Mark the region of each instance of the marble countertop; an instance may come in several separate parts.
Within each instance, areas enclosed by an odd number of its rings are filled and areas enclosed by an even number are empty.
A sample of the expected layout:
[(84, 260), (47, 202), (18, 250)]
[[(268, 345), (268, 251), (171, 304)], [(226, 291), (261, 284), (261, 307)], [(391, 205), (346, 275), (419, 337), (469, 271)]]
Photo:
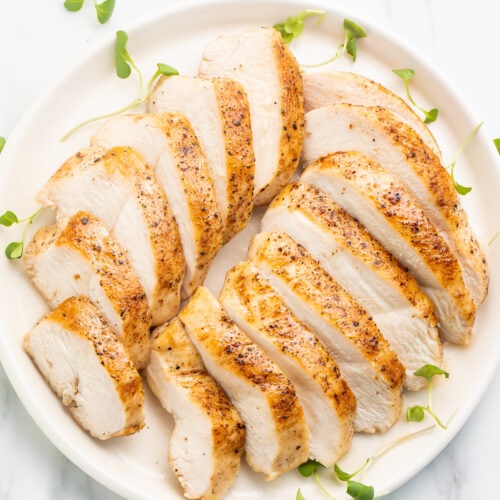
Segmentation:
[[(500, 51), (500, 31), (498, 27), (500, 4), (487, 0), (348, 0), (335, 3), (385, 26), (412, 45), (441, 71), (468, 103), (490, 137), (500, 137), (500, 67), (497, 62)], [(155, 0), (117, 0), (116, 10), (109, 23), (103, 26), (97, 23), (90, 0), (80, 13), (67, 13), (63, 7), (63, 0), (48, 2), (26, 0), (22, 2), (2, 2), (0, 13), (0, 135), (7, 138), (24, 111), (29, 107), (39, 92), (60, 78), (68, 66), (86, 54), (106, 36), (162, 9), (166, 3)], [(4, 372), (0, 366), (0, 499), (17, 500), (31, 499), (111, 500), (119, 497), (86, 475), (65, 458), (38, 429), (18, 399)], [(498, 410), (500, 402), (500, 373), (498, 369), (479, 405), (457, 436), (431, 464), (398, 490), (385, 498), (392, 500), (462, 500), (491, 498), (491, 483), (500, 469)]]

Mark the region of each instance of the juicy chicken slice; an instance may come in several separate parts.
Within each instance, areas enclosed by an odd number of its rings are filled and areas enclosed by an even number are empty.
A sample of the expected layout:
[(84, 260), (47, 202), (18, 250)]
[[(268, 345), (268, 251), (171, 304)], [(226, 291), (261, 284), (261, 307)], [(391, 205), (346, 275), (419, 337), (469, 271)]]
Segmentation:
[(442, 366), (442, 348), (438, 333), (433, 305), (407, 270), (353, 218), (327, 195), (314, 187), (300, 181), (288, 185), (272, 202), (262, 220), (262, 230), (270, 232), (284, 232), (304, 247), (321, 265), (370, 315), (406, 369), (405, 386), (411, 390), (417, 390), (425, 386), (425, 378), (414, 376), (414, 372), (426, 364)]
[(224, 242), (228, 241), (245, 226), (252, 212), (253, 204), (253, 195), (254, 157), (249, 104), (242, 86), (234, 80), (224, 78), (208, 79), (179, 75), (175, 75), (160, 80), (148, 101), (148, 110), (155, 113), (168, 112), (181, 113), (189, 120), (206, 156), (214, 185), (219, 211), (224, 226), (223, 237)]
[(293, 384), (305, 415), (309, 433), (309, 457), (318, 461), (329, 468), (350, 448), (353, 431), (353, 421), (356, 405), (354, 396), (343, 378), (334, 360), (312, 332), (286, 307), (282, 299), (273, 289), (266, 278), (248, 261), (236, 266), (227, 273), (224, 285), (219, 299), (223, 307), (240, 328), (281, 368)]
[(203, 77), (227, 77), (239, 81), (247, 94), (250, 106), (251, 121), (255, 156), (255, 192), (254, 204), (259, 205), (267, 204), (291, 178), (298, 164), (303, 140), (304, 113), (302, 81), (299, 65), (283, 40), (279, 32), (270, 27), (263, 27), (243, 32), (235, 35), (225, 34), (209, 42), (204, 50), (198, 74)]
[(173, 414), (175, 421), (175, 427), (170, 439), (168, 459), (183, 488), (186, 498), (208, 500), (221, 498), (229, 488), (238, 473), (245, 442), (245, 426), (240, 416), (226, 395), (212, 377), (207, 373), (200, 357), (184, 329), (179, 319), (175, 318), (169, 324), (157, 328), (154, 333), (155, 339), (152, 343), (151, 359), (146, 371), (149, 386), (167, 411)]
[(357, 406), (353, 430), (372, 433), (378, 431), (385, 432), (398, 418), (401, 411), (404, 368), (368, 314), (310, 255), (305, 249), (284, 233), (262, 233), (255, 236), (249, 248), (249, 258), (269, 281), (271, 285), (282, 298), (286, 305), (307, 327), (311, 329), (332, 355), (348, 385), (356, 397)]
[(305, 462), (309, 455), (309, 440), (304, 414), (293, 385), (278, 367), (269, 358), (266, 353), (248, 338), (227, 315), (211, 292), (204, 287), (199, 287), (191, 299), (179, 315), (192, 341), (198, 350), (208, 371), (217, 381), (229, 396), (245, 422), (246, 428), (246, 459), (251, 468), (265, 475), (266, 480), (271, 480)]
[(87, 212), (78, 212), (59, 229), (56, 225), (42, 227), (36, 234), (26, 249), (23, 260), (27, 275), (52, 309), (71, 296), (85, 295), (94, 303), (123, 344), (138, 370), (145, 368), (149, 357), (149, 329), (150, 323), (147, 300), (144, 290), (132, 269), (126, 251), (112, 239), (108, 231), (100, 221)]
[(465, 344), (469, 342), (475, 315), (475, 305), (464, 282), (459, 264), (445, 241), (417, 204), (413, 196), (398, 179), (373, 160), (357, 152), (340, 152), (328, 156), (310, 165), (302, 175), (302, 180), (315, 186), (330, 196), (355, 218), (390, 252), (411, 272), (424, 291), (434, 303), (436, 316), (439, 322), (439, 327), (445, 339), (454, 343)]
[(86, 211), (102, 221), (114, 238), (127, 252), (133, 269), (140, 281), (147, 296), (153, 325), (160, 324), (177, 313), (180, 301), (179, 291), (183, 276), (185, 265), (176, 223), (170, 211), (168, 202), (152, 171), (137, 152), (129, 148), (114, 148), (108, 151), (99, 147), (91, 147), (78, 152), (63, 164), (37, 195), (38, 202), (57, 211), (58, 220), (68, 218), (80, 211)]
[(431, 131), (413, 110), (408, 106), (404, 100), (384, 86), (364, 76), (355, 73), (338, 71), (330, 73), (316, 72), (303, 73), (305, 108), (306, 112), (337, 103), (344, 103), (367, 106), (380, 106), (386, 108), (417, 132), (429, 148), (439, 157), (441, 156), (440, 149)]
[(486, 296), (488, 284), (487, 266), (484, 254), (468, 222), (467, 216), (461, 205), (451, 177), (441, 164), (439, 158), (425, 144), (416, 132), (390, 111), (380, 107), (359, 106), (346, 104), (335, 104), (307, 112), (306, 134), (303, 157), (306, 164), (337, 151), (358, 151), (372, 158), (398, 177), (415, 197), (427, 217), (446, 241), (459, 261), (466, 284), (475, 302), (479, 305)]
[(144, 395), (140, 376), (128, 356), (122, 345), (111, 330), (95, 305), (86, 296), (70, 297), (38, 321), (31, 331), (24, 338), (24, 347), (52, 389), (67, 407), (78, 424), (93, 436), (99, 439), (106, 439), (117, 436), (129, 435), (139, 431), (144, 425)]
[[(168, 204), (177, 224), (185, 260), (186, 272), (182, 286), (181, 294), (183, 299), (189, 297), (204, 279), (212, 260), (222, 245), (222, 223), (218, 210), (214, 187), (206, 159), (190, 124), (186, 118), (179, 114), (163, 113), (140, 115), (123, 115), (108, 120), (91, 139), (92, 143), (107, 147), (120, 146), (128, 146), (139, 152), (150, 167), (154, 170), (156, 177), (168, 200)], [(174, 251), (182, 253), (178, 245)]]

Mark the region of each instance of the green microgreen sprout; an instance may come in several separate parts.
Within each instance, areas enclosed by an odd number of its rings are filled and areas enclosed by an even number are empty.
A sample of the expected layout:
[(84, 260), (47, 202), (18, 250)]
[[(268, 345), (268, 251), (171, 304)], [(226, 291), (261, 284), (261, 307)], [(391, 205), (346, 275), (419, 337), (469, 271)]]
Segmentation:
[(133, 69), (139, 78), (139, 88), (138, 95), (129, 103), (118, 110), (88, 119), (74, 127), (60, 139), (63, 142), (75, 132), (85, 126), (123, 113), (142, 103), (148, 98), (152, 91), (155, 82), (162, 74), (167, 77), (180, 74), (175, 68), (163, 63), (157, 63), (157, 70), (145, 86), (143, 77), (141, 72), (132, 59), (127, 49), (128, 36), (125, 31), (119, 30), (116, 35), (114, 50), (115, 60), (115, 70), (118, 77), (122, 79), (128, 78), (132, 72)]
[(360, 26), (354, 22), (348, 19), (344, 19), (343, 23), (344, 33), (344, 39), (343, 43), (339, 45), (335, 54), (325, 61), (311, 65), (302, 65), (303, 67), (310, 68), (319, 67), (330, 63), (336, 60), (344, 54), (351, 56), (353, 62), (355, 62), (357, 58), (357, 40), (363, 38), (367, 37), (366, 31)]
[[(340, 481), (345, 482), (347, 487), (347, 492), (352, 498), (360, 500), (373, 500), (375, 493), (373, 487), (362, 483), (363, 475), (374, 462), (377, 459), (381, 457), (397, 446), (403, 443), (417, 438), (436, 428), (434, 424), (418, 431), (409, 433), (399, 437), (386, 444), (380, 448), (370, 457), (353, 473), (349, 473), (342, 470), (338, 464), (333, 465), (333, 477)], [(326, 498), (334, 500), (334, 497), (327, 491), (317, 471), (325, 466), (314, 460), (309, 460), (297, 468), (300, 474), (305, 477), (313, 477), (316, 483)], [(304, 499), (299, 488), (296, 499)], [(358, 481), (354, 481), (353, 478), (359, 475), (360, 477)]]
[(278, 31), (279, 31), (284, 41), (288, 44), (295, 38), (299, 37), (303, 31), (305, 25), (304, 21), (309, 18), (315, 16), (320, 16), (316, 24), (320, 24), (326, 16), (326, 11), (320, 10), (304, 9), (296, 16), (291, 16), (286, 19), (285, 22), (277, 23), (272, 27)]
[(64, 5), (64, 6), (68, 11), (75, 12), (79, 11), (82, 7), (83, 6), (84, 0), (65, 0)]
[(469, 193), (472, 189), (472, 187), (463, 186), (456, 181), (454, 173), (455, 168), (458, 158), (461, 154), (464, 149), (469, 142), (483, 124), (483, 122), (478, 123), (474, 128), (463, 141), (453, 159), (447, 168), (448, 168), (456, 190), (460, 195), (465, 195)]
[(495, 146), (498, 153), (500, 154), (500, 138), (496, 138), (492, 140), (494, 141), (493, 142)]
[(23, 256), (24, 250), (24, 245), (28, 228), (43, 209), (44, 208), (40, 208), (29, 216), (25, 218), (19, 219), (13, 211), (8, 210), (1, 215), (0, 216), (0, 225), (7, 227), (9, 227), (15, 224), (19, 224), (26, 223), (22, 234), (22, 240), (10, 242), (5, 249), (5, 254), (8, 259), (19, 259)]
[(427, 406), (417, 405), (407, 408), (407, 421), (412, 421), (419, 422), (423, 420), (426, 412), (429, 414), (442, 429), (447, 429), (447, 425), (443, 424), (432, 408), (432, 381), (434, 376), (438, 375), (442, 375), (449, 379), (449, 373), (434, 365), (427, 364), (414, 372), (414, 375), (426, 378), (428, 401)]
[(105, 0), (99, 4), (95, 0), (94, 4), (96, 11), (98, 21), (102, 24), (106, 23), (110, 18), (114, 10), (115, 6), (115, 0)]
[(406, 94), (409, 101), (414, 106), (423, 113), (425, 118), (424, 121), (427, 124), (434, 122), (437, 119), (439, 111), (435, 108), (428, 110), (418, 105), (413, 98), (410, 91), (409, 84), (410, 80), (415, 76), (415, 70), (408, 68), (401, 69), (395, 69), (391, 71), (403, 80), (405, 84)]
[[(105, 0), (100, 3), (94, 0), (94, 5), (96, 12), (97, 18), (100, 24), (106, 23), (110, 18), (114, 10), (115, 6), (116, 0)], [(67, 11), (73, 12), (80, 11), (84, 3), (84, 0), (65, 0), (64, 5)]]
[(0, 136), (0, 153), (1, 153), (6, 143), (6, 139), (4, 137)]

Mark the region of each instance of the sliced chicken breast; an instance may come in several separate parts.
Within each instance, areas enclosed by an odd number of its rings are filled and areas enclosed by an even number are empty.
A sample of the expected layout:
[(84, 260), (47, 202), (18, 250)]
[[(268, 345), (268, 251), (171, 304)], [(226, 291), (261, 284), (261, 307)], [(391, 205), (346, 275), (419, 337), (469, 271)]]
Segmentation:
[(414, 376), (414, 372), (426, 364), (442, 366), (442, 348), (431, 301), (421, 290), (409, 272), (353, 218), (327, 195), (314, 187), (300, 181), (288, 185), (272, 202), (262, 220), (263, 231), (284, 232), (304, 247), (321, 265), (370, 315), (406, 369), (405, 387), (411, 390), (417, 390), (425, 386), (425, 378)]
[(63, 164), (37, 195), (38, 202), (57, 211), (58, 221), (67, 218), (80, 211), (86, 211), (102, 221), (114, 238), (127, 252), (133, 269), (140, 281), (147, 296), (153, 325), (160, 324), (175, 315), (180, 304), (179, 290), (184, 274), (185, 265), (176, 224), (170, 211), (168, 202), (153, 172), (144, 162), (141, 156), (131, 148), (114, 148), (108, 151), (100, 147), (91, 147), (78, 152)]
[(218, 206), (224, 229), (223, 236), (224, 242), (228, 241), (246, 225), (251, 214), (253, 206), (253, 195), (254, 157), (249, 104), (242, 86), (234, 80), (225, 78), (207, 79), (181, 75), (176, 75), (160, 80), (148, 101), (148, 110), (153, 113), (170, 112), (183, 114), (190, 122), (206, 156), (214, 185)]
[(170, 440), (168, 457), (170, 463), (184, 490), (184, 496), (193, 499), (218, 499), (224, 495), (235, 479), (238, 472), (245, 442), (245, 426), (240, 416), (228, 398), (217, 383), (206, 371), (202, 361), (179, 319), (175, 318), (171, 322), (156, 329), (154, 333), (155, 339), (152, 343), (151, 359), (146, 371), (148, 384), (164, 408), (175, 417), (175, 427)]
[(119, 244), (112, 239), (108, 231), (100, 221), (87, 212), (79, 212), (63, 223), (60, 229), (55, 226), (42, 227), (36, 234), (26, 249), (23, 260), (28, 277), (40, 292), (51, 308), (55, 308), (66, 299), (72, 296), (85, 295), (96, 305), (112, 329), (118, 336), (134, 363), (137, 369), (145, 368), (149, 358), (149, 331), (150, 321), (146, 296), (143, 288), (133, 271), (126, 252)]
[(413, 110), (408, 106), (404, 100), (384, 86), (364, 76), (355, 73), (338, 71), (330, 73), (320, 72), (310, 73), (303, 73), (305, 108), (306, 112), (336, 103), (344, 103), (367, 106), (381, 106), (392, 112), (402, 121), (415, 130), (430, 149), (439, 157), (441, 156), (440, 149), (431, 131)]
[[(166, 194), (170, 208), (177, 224), (185, 260), (186, 272), (182, 286), (182, 299), (189, 297), (204, 279), (211, 261), (222, 245), (222, 222), (218, 210), (214, 187), (206, 159), (190, 124), (186, 118), (178, 114), (163, 113), (142, 115), (122, 115), (107, 121), (90, 141), (103, 147), (129, 146), (139, 152), (147, 163), (154, 171), (159, 184)], [(177, 245), (176, 252), (181, 252)]]
[(485, 298), (488, 286), (487, 266), (484, 254), (468, 222), (467, 216), (461, 206), (452, 179), (435, 154), (425, 144), (415, 131), (388, 110), (380, 107), (359, 106), (346, 104), (336, 104), (314, 110), (307, 114), (306, 137), (304, 145), (303, 160), (307, 164), (335, 151), (358, 151), (371, 157), (399, 178), (416, 198), (426, 216), (436, 228), (458, 258), (466, 284), (475, 302), (479, 305)]
[(265, 475), (266, 480), (271, 480), (305, 462), (309, 455), (309, 440), (304, 413), (292, 384), (279, 368), (270, 359), (265, 352), (249, 339), (235, 324), (223, 310), (211, 292), (204, 287), (199, 287), (193, 297), (178, 315), (199, 352), (208, 371), (224, 389), (239, 412), (246, 426), (246, 459), (251, 468)]
[(315, 186), (329, 195), (354, 217), (390, 252), (410, 271), (434, 304), (440, 330), (447, 341), (466, 345), (470, 339), (475, 316), (475, 305), (464, 282), (459, 264), (446, 242), (419, 207), (415, 199), (399, 179), (377, 163), (361, 153), (353, 152), (339, 152), (328, 156), (310, 165), (302, 175), (302, 180)]
[(302, 406), (308, 427), (310, 448), (309, 457), (328, 467), (333, 465), (350, 448), (353, 431), (353, 420), (357, 402), (332, 357), (316, 337), (285, 305), (282, 299), (273, 289), (266, 278), (249, 262), (243, 262), (228, 271), (219, 300), (229, 315), (236, 323), (256, 344), (260, 346), (283, 371), (294, 385), (297, 395)]
[(372, 433), (377, 431), (384, 432), (394, 424), (401, 412), (404, 368), (369, 315), (310, 255), (305, 249), (284, 233), (268, 233), (262, 232), (254, 237), (249, 250), (249, 258), (259, 269), (296, 317), (309, 327), (330, 352), (356, 398), (357, 405), (353, 430)]
[(299, 66), (291, 52), (277, 31), (269, 27), (261, 27), (233, 35), (225, 34), (209, 42), (204, 50), (198, 74), (203, 77), (227, 77), (239, 81), (247, 94), (250, 107), (251, 120), (255, 158), (255, 193), (254, 204), (259, 205), (267, 204), (291, 178), (298, 164), (303, 140), (303, 92), (301, 75)]
[(144, 425), (144, 395), (140, 376), (122, 345), (111, 330), (95, 305), (86, 296), (70, 297), (38, 321), (31, 331), (24, 338), (24, 347), (43, 376), (80, 426), (98, 439), (106, 439), (116, 436), (129, 435), (139, 431)]

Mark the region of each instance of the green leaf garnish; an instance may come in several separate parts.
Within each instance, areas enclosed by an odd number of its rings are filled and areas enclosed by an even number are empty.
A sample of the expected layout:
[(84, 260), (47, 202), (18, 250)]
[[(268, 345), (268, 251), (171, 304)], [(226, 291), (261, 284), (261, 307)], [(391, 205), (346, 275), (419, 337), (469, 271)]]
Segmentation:
[(417, 406), (409, 407), (407, 409), (407, 421), (411, 421), (418, 422), (422, 421), (424, 419), (425, 413), (423, 407), (419, 405), (415, 405)]
[(324, 467), (322, 464), (312, 459), (305, 462), (298, 467), (298, 470), (300, 474), (304, 477), (309, 477), (313, 475), (313, 474), (317, 472), (318, 468), (323, 467)]
[(114, 49), (116, 74), (119, 78), (126, 79), (131, 73), (133, 68), (139, 79), (139, 89), (138, 94), (135, 99), (128, 104), (118, 110), (95, 117), (84, 121), (73, 128), (61, 138), (62, 143), (75, 132), (85, 126), (95, 122), (121, 114), (142, 103), (148, 98), (158, 77), (162, 75), (169, 76), (180, 74), (177, 70), (171, 66), (163, 63), (158, 63), (156, 71), (145, 87), (144, 80), (141, 72), (135, 64), (127, 49), (128, 36), (125, 31), (119, 30), (116, 34)]
[(492, 140), (494, 141), (493, 142), (496, 148), (498, 153), (500, 154), (500, 138), (496, 138)]
[(458, 159), (462, 152), (466, 146), (477, 132), (484, 122), (480, 122), (479, 124), (475, 126), (473, 130), (469, 133), (460, 146), (451, 163), (447, 166), (455, 188), (458, 194), (465, 195), (469, 193), (472, 189), (472, 187), (467, 187), (460, 184), (456, 181), (455, 176), (455, 167)]
[(424, 412), (427, 412), (441, 428), (445, 429), (448, 427), (441, 422), (441, 421), (432, 409), (432, 381), (434, 376), (438, 375), (442, 375), (449, 379), (449, 373), (435, 365), (427, 364), (414, 372), (414, 375), (425, 378), (427, 383), (428, 403), (426, 406), (418, 405), (411, 407), (407, 409), (407, 421), (422, 421), (424, 417)]
[(320, 24), (324, 19), (326, 15), (326, 11), (320, 10), (304, 9), (296, 16), (291, 16), (286, 19), (285, 22), (277, 23), (272, 27), (278, 31), (279, 31), (286, 44), (290, 43), (295, 38), (299, 37), (303, 31), (305, 25), (304, 21), (308, 18), (315, 16), (320, 16), (316, 24)]
[(434, 122), (438, 118), (439, 110), (435, 108), (428, 110), (418, 105), (413, 98), (410, 91), (409, 84), (410, 80), (415, 76), (415, 71), (410, 68), (403, 68), (401, 69), (393, 69), (392, 72), (403, 80), (405, 84), (405, 88), (407, 97), (411, 104), (414, 106), (424, 114), (424, 122), (427, 124)]
[(7, 227), (11, 226), (11, 225), (19, 222), (17, 215), (13, 212), (9, 210), (8, 209), (5, 213), (0, 216), (0, 225), (6, 226)]
[(363, 28), (349, 19), (344, 19), (343, 25), (345, 32), (345, 39), (344, 44), (346, 53), (350, 55), (353, 61), (356, 61), (357, 55), (357, 40), (361, 38), (365, 38), (367, 34)]
[(94, 2), (95, 7), (99, 23), (103, 24), (107, 22), (110, 18), (112, 14), (115, 7), (115, 0), (105, 0), (100, 3)]
[(424, 377), (428, 382), (432, 381), (432, 378), (437, 375), (443, 375), (447, 378), (449, 378), (449, 373), (439, 367), (429, 364), (427, 364), (422, 367), (413, 373), (415, 376)]
[(297, 491), (296, 496), (296, 500), (305, 500), (305, 498), (302, 493), (300, 489), (300, 487)]
[(6, 139), (4, 137), (0, 136), (0, 153), (1, 153), (6, 143)]
[(356, 473), (350, 474), (342, 470), (338, 465), (339, 464), (335, 464), (334, 467), (334, 471), (337, 477), (340, 481), (346, 481), (352, 478), (355, 474)]
[(117, 30), (116, 35), (114, 48), (115, 60), (115, 65), (116, 73), (119, 78), (125, 79), (129, 77), (131, 73), (132, 67), (136, 67), (135, 66), (127, 50), (128, 34), (122, 30)]
[(374, 489), (372, 486), (368, 486), (356, 481), (349, 480), (347, 483), (347, 493), (353, 498), (359, 500), (373, 500), (374, 496)]
[(324, 62), (311, 65), (301, 65), (304, 67), (311, 68), (323, 66), (336, 60), (344, 53), (349, 55), (355, 63), (357, 56), (357, 40), (361, 38), (365, 38), (367, 35), (366, 31), (359, 25), (348, 19), (344, 19), (343, 23), (344, 31), (344, 39), (343, 43), (339, 45), (335, 54)]
[(24, 249), (24, 243), (25, 242), (22, 241), (18, 242), (12, 242), (8, 244), (5, 250), (5, 254), (7, 258), (12, 259), (19, 259), (22, 257)]
[(44, 208), (40, 208), (31, 215), (20, 220), (15, 213), (9, 210), (3, 213), (0, 217), (0, 225), (8, 227), (14, 224), (26, 223), (22, 235), (21, 241), (10, 242), (5, 249), (5, 255), (10, 259), (19, 259), (22, 257), (24, 249), (24, 244), (28, 228), (43, 209)]
[(64, 5), (65, 9), (69, 11), (74, 12), (78, 11), (82, 8), (84, 1), (85, 0), (65, 0)]

